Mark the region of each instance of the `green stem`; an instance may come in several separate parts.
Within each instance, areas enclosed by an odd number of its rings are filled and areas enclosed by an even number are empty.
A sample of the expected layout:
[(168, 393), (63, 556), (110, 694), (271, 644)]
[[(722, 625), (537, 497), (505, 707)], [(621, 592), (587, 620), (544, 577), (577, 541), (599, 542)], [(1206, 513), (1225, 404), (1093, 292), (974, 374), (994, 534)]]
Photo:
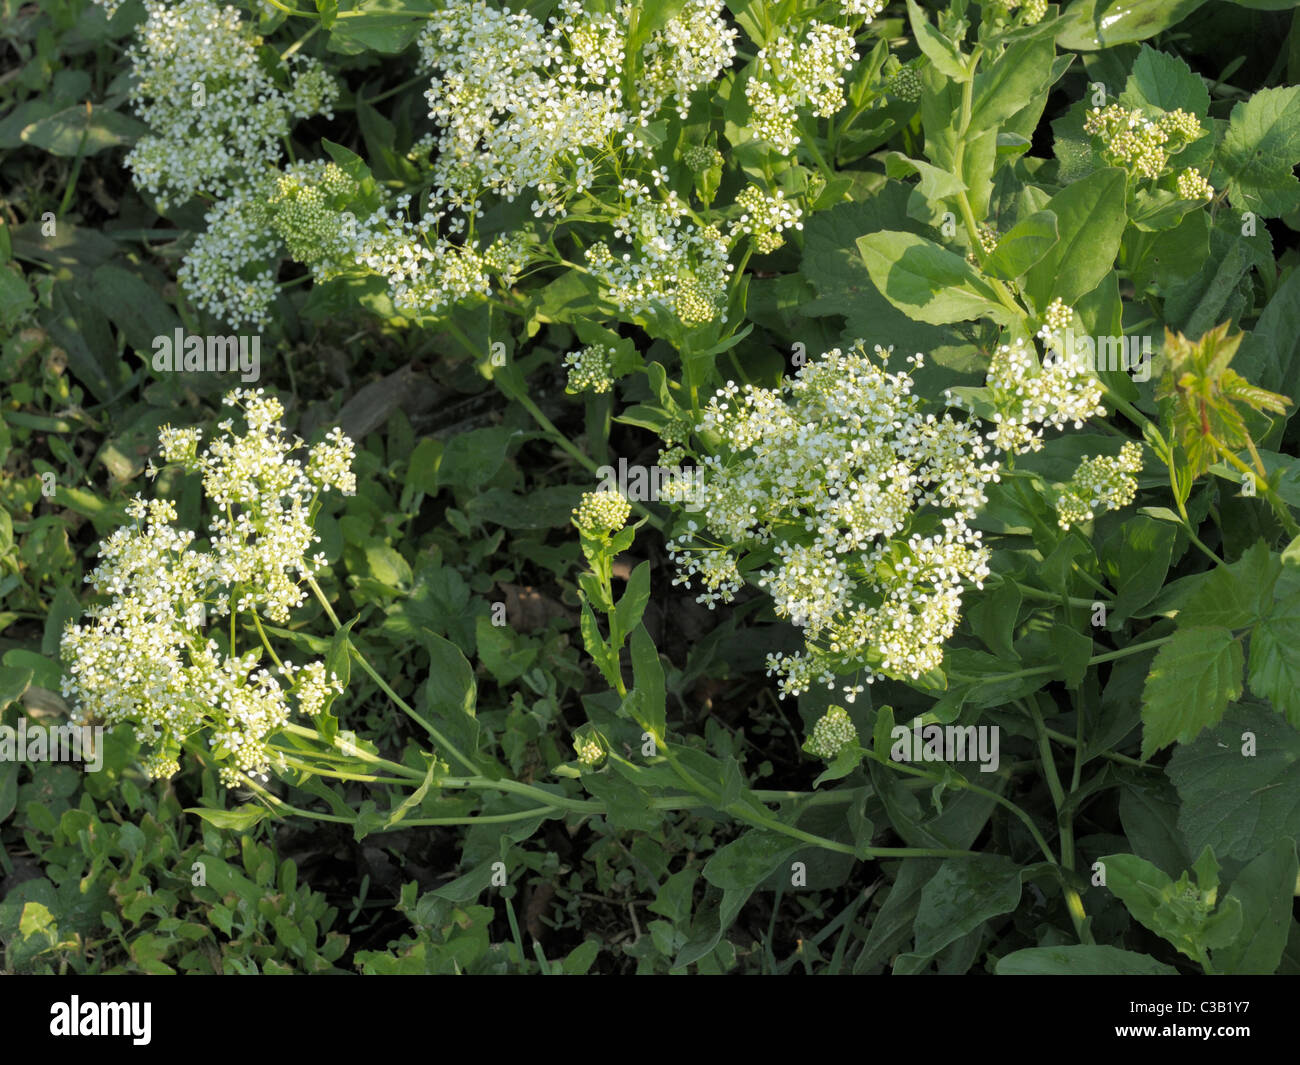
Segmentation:
[[(1056, 811), (1061, 844), (1061, 866), (1070, 873), (1074, 870), (1074, 844), (1072, 827), (1062, 813), (1066, 797), (1060, 781), (1046, 727), (1035, 696), (1031, 693), (1024, 701), (1032, 717), (1037, 735), (1039, 752), (1048, 786)], [(1082, 901), (1077, 890), (1063, 880), (1062, 886), (1068, 911), (1080, 942), (1087, 945), (1093, 942)]]

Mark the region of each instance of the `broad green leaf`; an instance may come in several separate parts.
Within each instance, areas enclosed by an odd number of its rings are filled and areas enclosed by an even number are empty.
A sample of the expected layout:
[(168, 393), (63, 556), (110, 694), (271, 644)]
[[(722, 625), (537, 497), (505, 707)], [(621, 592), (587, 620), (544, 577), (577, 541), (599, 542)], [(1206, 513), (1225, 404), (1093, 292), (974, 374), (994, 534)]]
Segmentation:
[(1041, 94), (1045, 95), (1052, 79), (1055, 48), (1049, 37), (1035, 37), (1012, 44), (996, 61), (976, 75), (974, 87), (969, 135), (974, 136), (985, 130), (994, 129), (1019, 112)]
[(899, 231), (885, 231), (860, 237), (857, 244), (872, 281), (879, 292), (906, 314), (931, 324), (938, 325), (986, 317), (1001, 321), (1007, 320), (1007, 310), (998, 303), (995, 292), (965, 259), (922, 237)]
[(1300, 85), (1263, 89), (1233, 108), (1228, 127), (1218, 153), (1218, 164), (1226, 174), (1225, 186), (1233, 207), (1241, 211), (1252, 211), (1264, 217), (1275, 217), (1300, 209), (1300, 182), (1293, 173), (1293, 168), (1300, 163)]
[(1216, 971), (1231, 974), (1273, 974), (1277, 969), (1286, 946), (1291, 924), (1291, 915), (1300, 864), (1297, 860), (1295, 839), (1285, 838), (1278, 840), (1243, 869), (1233, 882), (1228, 897), (1237, 899), (1241, 906), (1243, 917), (1241, 931), (1232, 942), (1214, 951), (1212, 957)]
[(1166, 940), (1187, 957), (1205, 963), (1208, 949), (1229, 944), (1241, 928), (1243, 915), (1239, 899), (1230, 896), (1217, 902), (1218, 865), (1211, 848), (1205, 847), (1194, 866), (1195, 884), (1187, 871), (1176, 882), (1150, 862), (1131, 854), (1113, 854), (1100, 859), (1105, 870), (1106, 888), (1119, 898), (1137, 921)]
[(759, 829), (750, 829), (737, 839), (717, 850), (703, 868), (703, 876), (709, 883), (725, 890), (752, 892), (789, 857), (801, 848), (802, 844), (786, 835)]
[(984, 854), (974, 858), (952, 858), (947, 860), (922, 891), (915, 925), (917, 953), (930, 955), (977, 928), (991, 918), (1015, 910), (1021, 900), (1021, 867), (1004, 855)]
[(1061, 946), (1025, 948), (1002, 957), (998, 962), (995, 970), (998, 975), (1036, 976), (1041, 975), (1178, 975), (1178, 970), (1147, 955), (1105, 945), (1066, 944)]
[(1205, 729), (1218, 724), (1231, 701), (1241, 698), (1244, 658), (1241, 643), (1233, 637), (1231, 630), (1220, 627), (1196, 627), (1178, 630), (1157, 652), (1143, 690), (1142, 703), (1143, 736), (1141, 753), (1144, 761), (1173, 742), (1189, 743)]
[[(1233, 364), (1247, 379), (1268, 390), (1285, 394), (1300, 405), (1300, 271), (1291, 270), (1278, 287), (1257, 321), (1253, 330), (1244, 340)], [(1298, 407), (1291, 407), (1293, 414)]]
[(915, 920), (920, 904), (923, 889), (941, 866), (938, 859), (913, 859), (900, 864), (896, 879), (879, 911), (872, 920), (862, 952), (854, 966), (854, 975), (863, 974), (886, 962), (912, 939)]
[(1107, 620), (1107, 628), (1114, 631), (1136, 610), (1145, 605), (1160, 591), (1169, 567), (1176, 531), (1172, 526), (1144, 515), (1138, 515), (1126, 521), (1113, 541), (1108, 543), (1103, 552), (1104, 568), (1118, 591)]
[(1123, 170), (1111, 167), (1098, 170), (1054, 195), (1045, 208), (1056, 216), (1059, 240), (1026, 274), (1023, 288), (1038, 309), (1044, 309), (1053, 298), (1060, 298), (1068, 305), (1095, 288), (1113, 268), (1127, 221), (1125, 211), (1127, 176)]
[[(479, 727), (476, 718), (477, 686), (472, 667), (459, 648), (452, 642), (439, 635), (425, 631), (423, 643), (430, 656), (429, 676), (424, 691), (430, 713), (449, 725), (451, 741), (459, 746), (462, 752), (473, 760), (477, 749)], [(451, 761), (448, 752), (438, 752), (444, 760)]]
[(583, 785), (591, 795), (607, 804), (605, 818), (615, 828), (621, 831), (654, 832), (663, 821), (663, 815), (652, 808), (649, 801), (650, 793), (644, 788), (620, 775), (607, 772), (583, 774)]
[(1077, 0), (1064, 10), (1057, 24), (1057, 42), (1063, 48), (1081, 51), (1104, 49), (1145, 40), (1177, 24), (1204, 4), (1207, 0)]
[(435, 9), (431, 0), (362, 0), (351, 11), (344, 13), (350, 17), (336, 18), (330, 29), (328, 47), (330, 51), (347, 55), (356, 55), (368, 52), (395, 54), (403, 51), (410, 46), (427, 23), (426, 15)]
[(1201, 735), (1194, 743), (1176, 748), (1166, 770), (1183, 800), (1178, 823), (1192, 851), (1209, 844), (1222, 858), (1247, 861), (1266, 851), (1280, 837), (1300, 837), (1300, 733), (1269, 709), (1255, 704), (1244, 704), (1231, 710), (1221, 725)]
[(1043, 258), (1059, 240), (1059, 236), (1056, 216), (1050, 211), (1045, 210), (1033, 214), (1021, 220), (1000, 238), (994, 250), (983, 264), (984, 274), (1004, 280), (1012, 280), (1023, 275)]
[(633, 571), (628, 579), (624, 594), (615, 605), (612, 621), (618, 632), (613, 642), (621, 646), (623, 638), (639, 623), (649, 599), (650, 591), (650, 562), (642, 561)]
[(106, 108), (84, 103), (70, 107), (37, 121), (23, 130), (21, 136), (24, 143), (45, 150), (56, 156), (71, 157), (94, 154), (109, 148), (132, 144), (139, 137), (148, 132), (148, 127), (137, 119)]
[(1274, 586), (1282, 569), (1279, 559), (1270, 553), (1263, 540), (1257, 542), (1235, 562), (1224, 566), (1216, 566), (1197, 577), (1191, 591), (1180, 599), (1177, 618), (1180, 628), (1212, 626), (1240, 629), (1254, 624), (1270, 611)]

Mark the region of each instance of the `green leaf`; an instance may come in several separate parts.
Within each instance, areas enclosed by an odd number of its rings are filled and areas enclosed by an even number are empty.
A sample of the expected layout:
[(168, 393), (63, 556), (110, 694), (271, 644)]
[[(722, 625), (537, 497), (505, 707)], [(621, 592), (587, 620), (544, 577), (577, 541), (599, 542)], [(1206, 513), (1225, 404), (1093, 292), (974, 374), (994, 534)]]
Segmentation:
[(892, 304), (910, 316), (935, 325), (988, 317), (1001, 321), (1007, 320), (1007, 310), (997, 302), (996, 293), (965, 259), (920, 236), (898, 231), (883, 231), (859, 237), (857, 245), (874, 285)]
[[(362, 0), (346, 14), (352, 17), (336, 18), (330, 30), (328, 45), (330, 51), (347, 55), (356, 55), (368, 52), (394, 54), (404, 51), (413, 41), (427, 23), (426, 15), (435, 9), (431, 0)], [(365, 12), (354, 16), (353, 12)]]
[(1142, 759), (1147, 760), (1157, 751), (1176, 741), (1183, 743), (1192, 742), (1203, 729), (1219, 724), (1229, 703), (1241, 697), (1244, 659), (1241, 645), (1228, 629), (1220, 627), (1194, 627), (1180, 630), (1157, 652), (1142, 694)]
[(617, 632), (614, 642), (621, 646), (623, 637), (639, 624), (649, 599), (650, 591), (650, 563), (644, 560), (634, 569), (627, 582), (627, 586), (623, 595), (615, 605), (612, 620)]
[(994, 250), (982, 266), (986, 275), (1004, 280), (1012, 280), (1025, 274), (1047, 254), (1059, 240), (1057, 219), (1053, 212), (1045, 210), (1030, 215), (1019, 222), (1000, 238)]
[(985, 130), (996, 128), (1028, 105), (1047, 90), (1052, 80), (1052, 70), (1055, 51), (1053, 41), (1047, 37), (1036, 37), (1011, 44), (993, 64), (980, 72), (975, 78), (969, 136), (974, 136)]
[(245, 831), (271, 816), (271, 811), (265, 807), (249, 804), (245, 804), (233, 810), (205, 808), (187, 808), (186, 812), (194, 814), (218, 828), (239, 831)]
[(1062, 48), (1081, 51), (1104, 49), (1145, 40), (1177, 24), (1200, 7), (1206, 0), (1082, 0), (1069, 5), (1057, 22), (1056, 40)]
[(921, 50), (939, 72), (960, 83), (969, 80), (970, 76), (966, 58), (955, 44), (937, 30), (929, 21), (924, 11), (912, 0), (907, 0), (908, 15), (915, 39)]
[(1121, 168), (1099, 169), (1053, 196), (1045, 208), (1056, 215), (1059, 239), (1025, 275), (1024, 290), (1041, 312), (1053, 298), (1061, 298), (1068, 306), (1094, 289), (1113, 268), (1127, 221), (1125, 210), (1127, 176)]
[(423, 643), (430, 656), (429, 676), (425, 686), (425, 693), (430, 712), (448, 724), (452, 733), (449, 737), (470, 759), (474, 758), (478, 745), (479, 726), (476, 718), (477, 686), (472, 667), (459, 648), (449, 640), (426, 630)]
[(995, 970), (998, 975), (1022, 975), (1026, 976), (1049, 975), (1178, 975), (1178, 970), (1147, 955), (1105, 945), (1066, 944), (1061, 946), (1025, 948), (1011, 953), (999, 959)]
[(1150, 862), (1131, 854), (1113, 854), (1100, 859), (1105, 869), (1106, 887), (1119, 898), (1137, 921), (1169, 942), (1182, 953), (1194, 960), (1205, 962), (1207, 948), (1230, 942), (1242, 925), (1241, 901), (1232, 897), (1225, 898), (1215, 909), (1214, 904), (1218, 867), (1211, 848), (1205, 847), (1195, 865), (1196, 883), (1194, 888), (1186, 871), (1176, 882)]
[(1220, 726), (1203, 734), (1194, 743), (1176, 748), (1165, 771), (1182, 797), (1179, 826), (1193, 851), (1209, 844), (1221, 857), (1247, 862), (1265, 851), (1280, 837), (1300, 837), (1300, 734), (1269, 709), (1253, 704), (1244, 704), (1231, 711)]
[(1129, 107), (1149, 106), (1167, 112), (1181, 109), (1202, 118), (1208, 113), (1210, 102), (1209, 92), (1204, 83), (1181, 58), (1154, 49), (1144, 44), (1134, 62), (1120, 102)]
[(932, 955), (960, 937), (971, 932), (991, 918), (1015, 910), (1021, 898), (1021, 867), (1004, 855), (984, 854), (976, 858), (949, 858), (923, 889), (915, 925), (917, 954)]
[(1254, 212), (1263, 217), (1276, 217), (1300, 209), (1300, 182), (1291, 171), (1300, 161), (1300, 85), (1263, 89), (1234, 107), (1218, 155), (1218, 163), (1226, 173), (1225, 186), (1234, 209)]
[(148, 126), (136, 119), (109, 109), (82, 103), (65, 109), (35, 122), (23, 130), (21, 136), (24, 143), (45, 150), (56, 156), (71, 157), (94, 154), (109, 148), (132, 144), (139, 137), (148, 132)]
[(800, 849), (803, 844), (785, 835), (758, 829), (751, 829), (735, 840), (718, 849), (704, 866), (702, 873), (706, 881), (721, 889), (752, 892), (790, 856)]
[(652, 733), (660, 747), (664, 746), (666, 730), (666, 694), (663, 668), (653, 641), (643, 625), (639, 624), (632, 630), (630, 646), (635, 688), (641, 697), (637, 721), (648, 731)]
[(1300, 867), (1296, 852), (1296, 841), (1290, 837), (1278, 840), (1243, 869), (1233, 882), (1228, 896), (1239, 901), (1243, 915), (1241, 931), (1231, 943), (1214, 951), (1212, 957), (1216, 971), (1231, 974), (1273, 974), (1280, 964), (1290, 930), (1292, 905)]
[(1253, 630), (1250, 639), (1249, 671), (1248, 682), (1252, 693), (1271, 702), (1276, 709), (1285, 716), (1293, 727), (1300, 729), (1300, 592), (1296, 588), (1296, 581), (1283, 578), (1277, 581), (1276, 587), (1288, 591), (1273, 604), (1267, 616)]
[(1139, 515), (1124, 522), (1116, 541), (1109, 542), (1103, 550), (1103, 561), (1112, 583), (1118, 590), (1107, 621), (1107, 628), (1114, 631), (1136, 610), (1147, 604), (1162, 588), (1168, 569), (1177, 532), (1172, 526), (1145, 515)]

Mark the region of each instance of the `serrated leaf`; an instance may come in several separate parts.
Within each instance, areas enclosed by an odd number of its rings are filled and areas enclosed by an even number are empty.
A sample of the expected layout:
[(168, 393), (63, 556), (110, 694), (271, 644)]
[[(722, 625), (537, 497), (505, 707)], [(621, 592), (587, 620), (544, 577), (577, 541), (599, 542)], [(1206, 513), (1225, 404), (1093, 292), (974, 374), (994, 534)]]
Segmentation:
[(1157, 652), (1143, 690), (1142, 703), (1143, 736), (1141, 753), (1144, 761), (1173, 742), (1189, 743), (1205, 729), (1218, 724), (1231, 701), (1241, 698), (1244, 657), (1241, 645), (1228, 629), (1220, 627), (1197, 627), (1180, 630)]
[(1264, 852), (1278, 837), (1300, 837), (1300, 733), (1269, 709), (1252, 703), (1233, 708), (1220, 726), (1201, 735), (1194, 743), (1177, 748), (1165, 770), (1183, 799), (1178, 824), (1193, 851), (1208, 844), (1224, 859), (1247, 861)]
[(1226, 175), (1225, 187), (1234, 208), (1274, 218), (1300, 208), (1300, 182), (1292, 172), (1300, 160), (1300, 86), (1285, 86), (1261, 90), (1233, 108), (1227, 129), (1216, 158)]

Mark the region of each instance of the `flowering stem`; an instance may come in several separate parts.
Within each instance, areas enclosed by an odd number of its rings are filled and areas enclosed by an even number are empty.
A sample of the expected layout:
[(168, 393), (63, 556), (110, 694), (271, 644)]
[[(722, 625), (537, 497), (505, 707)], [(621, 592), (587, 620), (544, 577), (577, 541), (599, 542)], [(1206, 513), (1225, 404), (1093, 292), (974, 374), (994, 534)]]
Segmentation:
[[(1057, 665), (1047, 665), (1006, 673), (979, 677), (949, 672), (947, 677), (960, 682), (975, 684), (987, 684), (1050, 673), (1058, 669)], [(1175, 638), (1172, 635), (1138, 644), (1134, 644), (1119, 650), (1094, 656), (1089, 659), (1087, 665), (1091, 666), (1119, 659), (1161, 646)]]
[[(1061, 813), (1066, 797), (1059, 778), (1045, 724), (1035, 697), (1032, 693), (1023, 701), (1032, 717), (1037, 735), (1040, 756), (1049, 790), (1056, 808), (1060, 835), (1061, 865), (1065, 870), (1073, 872), (1075, 864), (1073, 830), (1069, 817)], [(1068, 910), (1080, 942), (1086, 944), (1093, 942), (1082, 901), (1077, 890), (1072, 885), (1063, 882), (1062, 886)]]
[[(1150, 769), (1154, 767), (1135, 759), (1112, 751), (1098, 751), (1098, 755), (1120, 764), (1143, 769)], [(1051, 739), (1076, 749), (1076, 756), (1084, 749), (1080, 740), (1049, 728), (1044, 730)]]
[[(283, 674), (284, 672), (284, 665), (276, 654), (271, 645), (260, 621), (258, 617), (255, 607), (251, 612), (255, 626), (263, 644), (269, 655)], [(234, 616), (234, 611), (232, 611), (232, 619)]]
[[(1016, 804), (996, 792), (973, 783), (958, 774), (951, 774), (946, 777), (921, 768), (897, 763), (879, 756), (874, 750), (862, 747), (863, 755), (890, 769), (936, 782), (981, 794), (1007, 809), (1023, 822), (1049, 862), (1054, 865), (1058, 863), (1029, 814)], [(956, 852), (969, 857), (979, 852)]]

